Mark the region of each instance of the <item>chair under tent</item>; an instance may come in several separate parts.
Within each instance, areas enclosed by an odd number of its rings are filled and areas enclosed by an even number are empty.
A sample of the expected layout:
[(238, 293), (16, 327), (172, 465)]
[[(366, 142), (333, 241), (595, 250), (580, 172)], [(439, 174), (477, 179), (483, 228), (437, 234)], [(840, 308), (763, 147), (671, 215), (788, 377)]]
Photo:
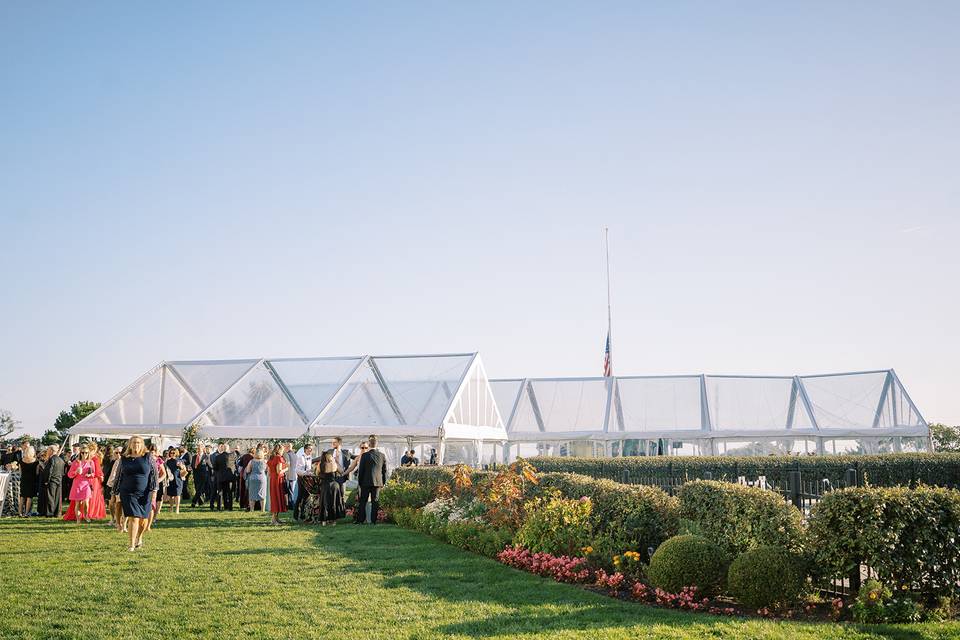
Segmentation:
[(477, 465), (501, 459), (507, 435), (481, 359), (478, 353), (459, 354), (215, 360), (163, 361), (146, 372), (68, 431), (71, 437), (121, 438), (136, 435), (177, 442), (186, 427), (196, 425), (202, 440), (291, 440), (306, 436), (323, 441), (339, 434), (349, 448), (368, 435), (376, 434), (391, 466), (397, 466), (404, 449), (415, 449), (425, 463), (435, 449), (438, 463), (464, 462)]

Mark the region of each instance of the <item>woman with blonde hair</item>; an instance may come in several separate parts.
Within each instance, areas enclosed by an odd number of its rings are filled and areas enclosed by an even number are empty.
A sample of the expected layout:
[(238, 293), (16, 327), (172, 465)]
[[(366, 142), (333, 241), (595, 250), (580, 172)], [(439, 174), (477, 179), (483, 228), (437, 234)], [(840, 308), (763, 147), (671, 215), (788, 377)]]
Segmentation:
[(267, 472), (267, 465), (263, 449), (258, 448), (256, 449), (251, 449), (252, 457), (248, 462), (244, 470), (244, 476), (246, 480), (246, 489), (249, 507), (253, 511), (265, 511), (267, 483), (266, 470)]
[(152, 511), (157, 485), (157, 467), (146, 449), (143, 438), (137, 436), (129, 438), (120, 461), (119, 482), (118, 490), (130, 540), (129, 551), (134, 551), (143, 545), (142, 536), (148, 525)]
[(38, 492), (39, 464), (36, 454), (35, 448), (31, 445), (29, 440), (25, 439), (21, 444), (18, 459), (21, 475), (20, 482), (19, 517), (28, 517), (32, 515), (33, 501)]
[[(88, 442), (81, 447), (81, 452), (85, 450), (89, 452), (91, 462), (94, 468), (94, 473), (90, 480), (90, 498), (88, 504), (86, 516), (87, 520), (100, 520), (106, 518), (106, 511), (103, 490), (103, 473), (101, 463), (102, 457), (98, 445), (94, 442)], [(64, 519), (70, 521), (77, 519), (77, 515), (75, 511), (75, 505), (71, 504)]]
[(91, 481), (95, 473), (94, 463), (91, 459), (91, 451), (87, 446), (80, 449), (80, 456), (71, 465), (68, 476), (73, 480), (70, 493), (71, 506), (68, 514), (64, 516), (64, 520), (74, 519), (79, 524), (81, 516), (86, 523), (90, 522), (89, 512), (92, 489)]

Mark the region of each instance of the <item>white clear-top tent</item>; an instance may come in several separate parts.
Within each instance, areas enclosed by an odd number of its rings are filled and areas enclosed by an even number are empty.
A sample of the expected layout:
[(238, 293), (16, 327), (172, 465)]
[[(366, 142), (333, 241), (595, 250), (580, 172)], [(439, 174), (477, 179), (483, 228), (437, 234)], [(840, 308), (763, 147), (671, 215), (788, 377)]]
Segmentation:
[(165, 361), (149, 370), (71, 429), (70, 436), (179, 438), (186, 426), (198, 425), (202, 439), (295, 439), (307, 435), (322, 440), (339, 434), (349, 446), (370, 434), (377, 435), (393, 465), (404, 447), (416, 448), (423, 457), (436, 448), (440, 460), (477, 463), (502, 457), (506, 433), (481, 360), (477, 353), (433, 355), (294, 358), (193, 361)]
[(873, 453), (923, 451), (930, 450), (929, 428), (894, 371), (888, 370), (801, 376), (746, 376), (702, 375), (502, 379), (489, 381), (507, 429), (509, 444), (507, 457), (541, 455), (747, 455)]

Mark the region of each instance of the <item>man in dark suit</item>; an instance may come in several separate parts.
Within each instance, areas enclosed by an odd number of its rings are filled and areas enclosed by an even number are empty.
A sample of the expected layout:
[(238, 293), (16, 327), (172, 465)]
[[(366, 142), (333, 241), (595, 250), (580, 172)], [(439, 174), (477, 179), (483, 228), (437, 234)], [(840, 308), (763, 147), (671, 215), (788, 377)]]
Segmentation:
[(222, 511), (224, 495), (222, 495), (220, 481), (220, 473), (224, 466), (226, 453), (226, 444), (220, 443), (217, 448), (210, 456), (211, 465), (209, 482), (210, 490), (210, 510), (217, 510)]
[(204, 500), (210, 501), (209, 488), (209, 481), (212, 469), (209, 453), (206, 451), (203, 445), (198, 444), (197, 449), (190, 460), (189, 467), (192, 471), (195, 491), (191, 505), (195, 507), (203, 504)]
[(360, 490), (358, 506), (358, 523), (363, 524), (366, 520), (366, 506), (369, 499), (371, 503), (371, 526), (376, 523), (379, 506), (379, 491), (385, 484), (387, 479), (386, 456), (377, 449), (377, 439), (375, 435), (371, 435), (368, 439), (370, 449), (362, 455), (358, 467), (358, 482)]
[(39, 514), (48, 517), (60, 517), (62, 504), (62, 487), (66, 469), (64, 460), (58, 453), (59, 449), (58, 445), (53, 445), (53, 453), (43, 466), (41, 472), (41, 490), (46, 492), (43, 512)]
[(233, 490), (236, 479), (236, 471), (237, 457), (235, 453), (228, 450), (227, 446), (221, 443), (218, 448), (219, 452), (213, 464), (213, 469), (217, 479), (217, 494), (216, 499), (218, 503), (218, 510), (224, 510), (233, 511)]
[(348, 451), (342, 447), (342, 437), (336, 436), (331, 439), (331, 448), (323, 453), (330, 453), (337, 465), (337, 471), (341, 485), (348, 479), (343, 475), (350, 465), (353, 459), (353, 455)]

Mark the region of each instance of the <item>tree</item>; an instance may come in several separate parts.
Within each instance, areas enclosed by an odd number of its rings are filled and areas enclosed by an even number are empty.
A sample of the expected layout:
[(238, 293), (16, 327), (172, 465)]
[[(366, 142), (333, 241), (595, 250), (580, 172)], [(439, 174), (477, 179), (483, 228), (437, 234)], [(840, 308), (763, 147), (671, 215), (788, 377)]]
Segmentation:
[(938, 423), (929, 425), (931, 436), (935, 451), (940, 452), (960, 452), (960, 426), (950, 426)]
[(0, 409), (0, 443), (4, 442), (7, 436), (13, 432), (19, 422), (14, 420), (12, 415), (8, 410)]
[(81, 420), (100, 407), (100, 403), (88, 401), (81, 401), (71, 405), (69, 411), (61, 411), (54, 423), (53, 428), (45, 432), (42, 438), (42, 444), (46, 445), (55, 444), (60, 444), (68, 435), (67, 431)]

